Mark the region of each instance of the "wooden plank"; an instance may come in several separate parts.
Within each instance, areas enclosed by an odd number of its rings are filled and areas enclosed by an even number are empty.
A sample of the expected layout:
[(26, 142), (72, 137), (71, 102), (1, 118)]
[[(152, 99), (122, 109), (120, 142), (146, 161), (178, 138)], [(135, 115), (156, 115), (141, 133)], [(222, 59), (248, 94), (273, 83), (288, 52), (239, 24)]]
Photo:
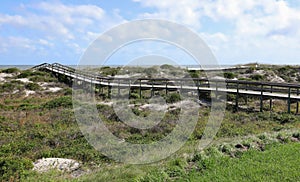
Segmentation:
[(260, 112), (263, 112), (263, 84), (261, 84), (261, 90), (260, 103)]

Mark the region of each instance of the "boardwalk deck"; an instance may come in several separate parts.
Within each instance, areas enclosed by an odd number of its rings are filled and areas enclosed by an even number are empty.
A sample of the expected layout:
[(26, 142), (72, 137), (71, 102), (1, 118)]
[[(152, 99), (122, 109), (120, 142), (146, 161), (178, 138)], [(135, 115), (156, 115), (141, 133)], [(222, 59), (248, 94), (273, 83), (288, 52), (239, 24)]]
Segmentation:
[(236, 106), (238, 109), (238, 96), (250, 96), (259, 97), (261, 101), (261, 112), (263, 107), (262, 105), (264, 99), (270, 99), (270, 109), (272, 106), (272, 99), (276, 99), (287, 100), (288, 112), (291, 113), (291, 102), (296, 102), (297, 106), (296, 113), (298, 113), (299, 107), (298, 101), (300, 101), (300, 84), (275, 83), (263, 82), (256, 82), (233, 80), (217, 80), (197, 79), (193, 79), (192, 83), (188, 84), (186, 83), (192, 79), (180, 79), (176, 78), (172, 79), (160, 78), (149, 79), (145, 78), (136, 79), (104, 77), (94, 74), (77, 70), (73, 68), (56, 63), (52, 64), (48, 64), (44, 63), (44, 64), (33, 67), (33, 69), (44, 69), (59, 74), (64, 75), (74, 80), (86, 82), (105, 87), (116, 87), (119, 89), (130, 88), (136, 88), (143, 90), (159, 89), (168, 91), (171, 90), (185, 90), (198, 92), (214, 92), (232, 94), (236, 95)]

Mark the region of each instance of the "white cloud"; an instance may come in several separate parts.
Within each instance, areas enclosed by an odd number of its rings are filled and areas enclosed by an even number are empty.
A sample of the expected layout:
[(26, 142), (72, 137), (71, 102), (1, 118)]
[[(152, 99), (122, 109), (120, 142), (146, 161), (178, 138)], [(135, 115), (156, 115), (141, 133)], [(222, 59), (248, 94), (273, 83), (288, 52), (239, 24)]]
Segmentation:
[(62, 37), (65, 39), (74, 39), (76, 35), (76, 31), (81, 31), (89, 26), (97, 26), (105, 17), (105, 11), (99, 7), (91, 5), (79, 5), (75, 6), (71, 5), (69, 6), (59, 3), (49, 3), (44, 2), (34, 5), (22, 5), (26, 12), (27, 13), (14, 15), (0, 14), (0, 26), (9, 25), (13, 25), (17, 27), (29, 28), (33, 31), (40, 31), (47, 36), (53, 37), (57, 36)]
[[(15, 13), (3, 14), (0, 13), (0, 36), (4, 40), (0, 42), (0, 52), (11, 52), (10, 49), (15, 48), (31, 51), (33, 55), (42, 53), (44, 55), (56, 55), (57, 59), (64, 59), (65, 54), (72, 55), (74, 60), (77, 60), (87, 46), (103, 31), (118, 23), (125, 21), (118, 13), (120, 12), (116, 11), (107, 13), (105, 10), (100, 7), (93, 5), (68, 5), (58, 2), (42, 2), (34, 4), (21, 4), (19, 8), (23, 10)], [(12, 30), (18, 34), (16, 35), (12, 35), (6, 30)], [(7, 33), (3, 34), (2, 35), (2, 31)]]
[[(235, 60), (244, 58), (245, 60), (254, 59), (271, 59), (279, 61), (284, 59), (283, 55), (288, 53), (287, 57), (300, 57), (299, 53), (295, 52), (300, 46), (300, 11), (299, 7), (292, 7), (288, 1), (280, 0), (264, 0), (260, 1), (252, 0), (245, 0), (241, 1), (233, 0), (179, 1), (175, 2), (171, 0), (162, 1), (154, 0), (132, 0), (139, 3), (144, 7), (155, 8), (155, 12), (139, 14), (142, 17), (161, 18), (175, 21), (193, 28), (206, 41), (216, 54), (219, 60)], [(208, 31), (204, 31), (207, 26), (210, 26)]]
[(155, 0), (133, 0), (134, 2), (138, 2), (142, 4), (142, 6), (147, 7), (153, 7), (157, 8), (158, 11), (153, 13), (144, 13), (139, 16), (141, 18), (152, 18), (167, 19), (173, 21), (182, 23), (186, 25), (192, 25), (196, 27), (200, 27), (200, 23), (199, 20), (201, 16), (201, 12), (199, 10), (199, 6), (201, 5), (201, 1), (197, 0), (179, 1), (174, 2), (173, 0), (165, 0), (161, 1)]

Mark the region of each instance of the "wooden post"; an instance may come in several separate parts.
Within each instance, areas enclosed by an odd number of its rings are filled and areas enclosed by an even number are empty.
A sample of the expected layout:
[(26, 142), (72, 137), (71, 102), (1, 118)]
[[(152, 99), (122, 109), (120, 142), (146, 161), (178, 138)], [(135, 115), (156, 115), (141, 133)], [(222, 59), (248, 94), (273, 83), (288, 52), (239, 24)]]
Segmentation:
[(142, 99), (142, 95), (141, 84), (141, 79), (139, 79), (139, 95), (140, 99)]
[(236, 107), (236, 111), (238, 111), (238, 106), (239, 108), (238, 104), (239, 94), (239, 82), (237, 82), (237, 87), (236, 100), (236, 104), (235, 102)]
[(120, 80), (118, 80), (118, 97), (120, 97)]
[(199, 90), (200, 84), (200, 80), (197, 80), (197, 88), (198, 98), (200, 101), (200, 88)]
[(180, 94), (183, 94), (183, 89), (182, 80), (180, 80)]
[(101, 78), (100, 83), (100, 90), (101, 88), (100, 93), (103, 94), (103, 87), (102, 82), (103, 84), (103, 78)]
[[(299, 103), (297, 99), (296, 113), (297, 115), (299, 111)], [(297, 97), (299, 94), (299, 88), (297, 88)]]
[(263, 84), (261, 84), (261, 91), (260, 104), (260, 112), (263, 112)]
[(112, 97), (111, 96), (111, 92), (110, 81), (108, 78), (108, 98)]
[(155, 96), (154, 95), (154, 85), (153, 81), (154, 83), (153, 78), (151, 82), (152, 82), (151, 97)]
[[(245, 103), (247, 107), (248, 105), (248, 95), (246, 93), (245, 98)], [(245, 89), (247, 92), (248, 88), (248, 84), (247, 83)]]
[(289, 86), (288, 93), (288, 104), (287, 102), (288, 106), (288, 112), (290, 115), (291, 111), (291, 98), (290, 100), (291, 93), (291, 89)]
[(168, 80), (166, 80), (166, 97), (168, 94)]
[[(270, 97), (270, 109), (269, 107), (271, 113), (272, 111), (272, 97)], [(273, 86), (271, 86), (271, 88), (270, 92), (273, 93)]]
[(131, 96), (131, 80), (129, 80), (129, 99)]

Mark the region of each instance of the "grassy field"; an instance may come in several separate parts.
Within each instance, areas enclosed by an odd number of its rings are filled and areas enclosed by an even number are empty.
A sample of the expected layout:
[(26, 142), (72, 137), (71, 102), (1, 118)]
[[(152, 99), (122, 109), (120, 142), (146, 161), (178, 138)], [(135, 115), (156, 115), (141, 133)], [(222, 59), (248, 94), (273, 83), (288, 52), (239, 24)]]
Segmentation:
[(43, 175), (34, 175), (32, 174), (25, 178), (24, 181), (31, 181), (35, 180), (42, 181), (123, 181), (139, 181), (137, 182), (156, 181), (282, 181), (298, 181), (300, 178), (299, 168), (300, 156), (300, 143), (289, 143), (287, 144), (279, 144), (267, 145), (265, 151), (250, 150), (241, 154), (238, 158), (233, 158), (229, 156), (225, 156), (212, 152), (208, 158), (203, 158), (195, 155), (193, 160), (188, 162), (181, 158), (173, 159), (169, 159), (158, 164), (146, 165), (126, 165), (118, 164), (110, 166), (104, 166), (90, 174), (78, 179), (71, 179), (68, 175), (59, 173), (54, 171)]
[(300, 178), (299, 168), (300, 156), (300, 143), (290, 143), (292, 144), (278, 145), (271, 145), (267, 147), (265, 151), (261, 152), (255, 151), (254, 150), (246, 152), (239, 157), (241, 158), (228, 158), (230, 157), (213, 158), (197, 161), (200, 169), (204, 167), (206, 169), (202, 171), (191, 171), (184, 177), (186, 181), (255, 181), (298, 181)]
[[(199, 151), (196, 146), (197, 141), (201, 138), (211, 109), (205, 106), (199, 110), (199, 120), (194, 132), (184, 147), (171, 157), (157, 163), (146, 165), (127, 165), (114, 162), (95, 150), (86, 140), (82, 134), (75, 120), (72, 105), (72, 90), (66, 85), (62, 84), (50, 74), (42, 72), (33, 73), (29, 71), (7, 70), (3, 72), (15, 74), (6, 82), (0, 84), (0, 181), (117, 181), (245, 181), (276, 181), (283, 179), (290, 181), (300, 180), (298, 173), (300, 156), (299, 149), (300, 131), (300, 115), (285, 114), (284, 103), (277, 103), (274, 107), (275, 111), (284, 110), (280, 112), (234, 112), (229, 104), (220, 129), (215, 138), (216, 142), (204, 151)], [(148, 143), (161, 139), (173, 129), (177, 114), (177, 110), (167, 112), (161, 125), (145, 132), (124, 126), (118, 119), (112, 107), (98, 103), (97, 108), (110, 130), (117, 136), (133, 143)], [(74, 159), (81, 162), (84, 175), (78, 178), (73, 178), (71, 173), (63, 173), (56, 171), (40, 174), (31, 170), (33, 162), (39, 159), (50, 157)], [(57, 92), (44, 92), (39, 82), (46, 82), (62, 89)], [(21, 78), (27, 78), (33, 83), (26, 83), (15, 80)], [(138, 115), (148, 115), (147, 111), (133, 110)], [(34, 91), (35, 94), (24, 96), (27, 90)], [(255, 105), (255, 100), (248, 100)], [(136, 99), (134, 103), (143, 101)], [(15, 90), (20, 92), (11, 93)]]

